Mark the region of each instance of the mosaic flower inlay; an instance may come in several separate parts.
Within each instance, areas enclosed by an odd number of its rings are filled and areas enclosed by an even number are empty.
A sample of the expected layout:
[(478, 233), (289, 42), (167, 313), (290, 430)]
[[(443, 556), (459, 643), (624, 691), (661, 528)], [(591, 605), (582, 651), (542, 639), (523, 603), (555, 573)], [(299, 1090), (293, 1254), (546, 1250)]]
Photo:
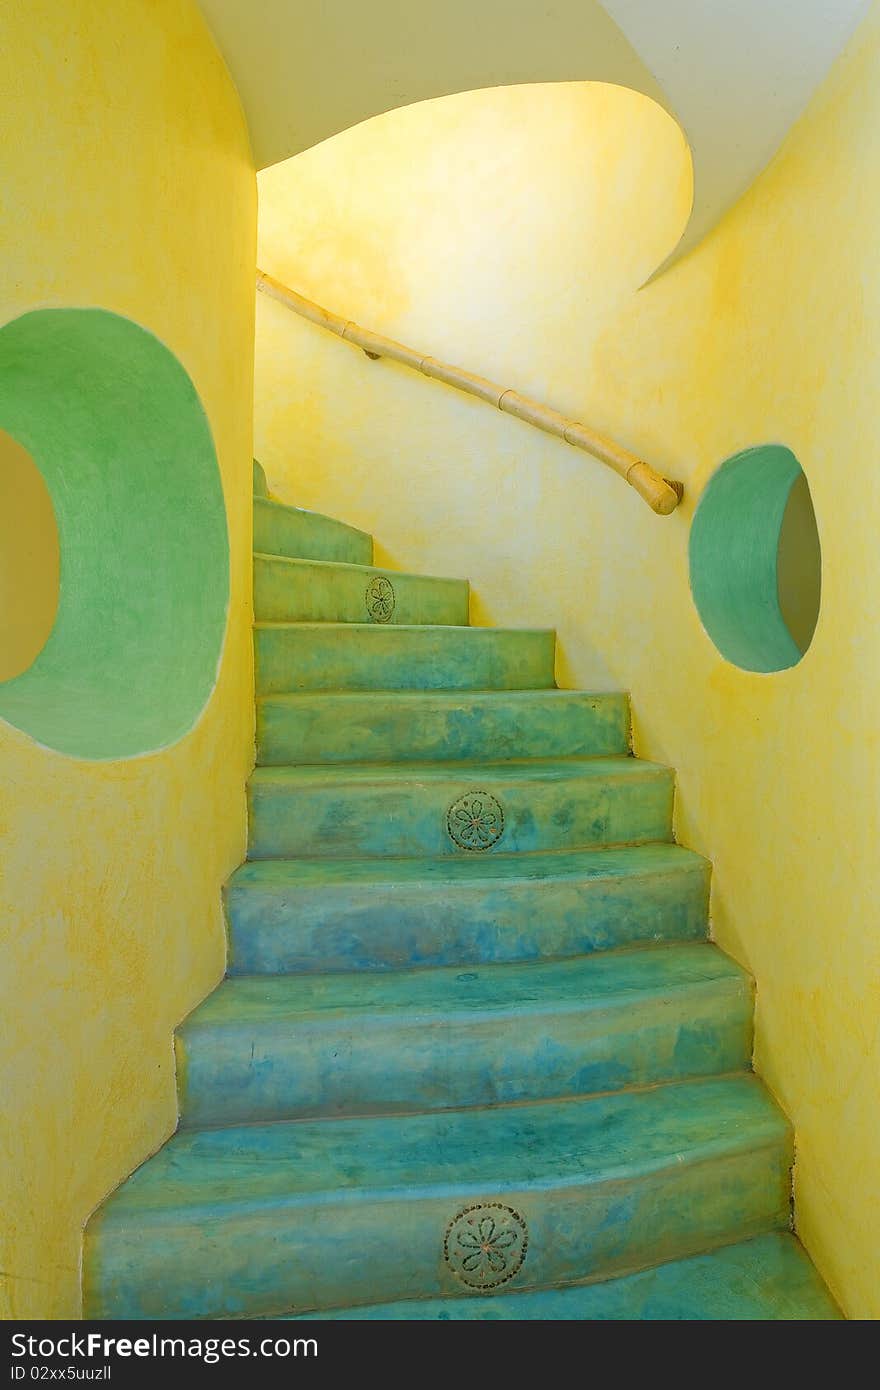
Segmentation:
[(523, 1265), (528, 1246), (528, 1234), (525, 1220), (516, 1210), (499, 1203), (485, 1203), (464, 1208), (448, 1225), (444, 1240), (444, 1257), (448, 1266), (458, 1279), (468, 1287), (480, 1291), (494, 1288), (510, 1280)]
[(450, 807), (447, 813), (447, 826), (449, 835), (455, 844), (466, 851), (486, 851), (500, 840), (504, 830), (504, 817), (502, 808), (497, 799), (490, 794), (482, 791), (472, 791), (458, 798)]
[(393, 614), (396, 602), (394, 589), (390, 580), (383, 576), (374, 576), (368, 583), (365, 596), (366, 608), (369, 619), (374, 622), (381, 623), (389, 622)]

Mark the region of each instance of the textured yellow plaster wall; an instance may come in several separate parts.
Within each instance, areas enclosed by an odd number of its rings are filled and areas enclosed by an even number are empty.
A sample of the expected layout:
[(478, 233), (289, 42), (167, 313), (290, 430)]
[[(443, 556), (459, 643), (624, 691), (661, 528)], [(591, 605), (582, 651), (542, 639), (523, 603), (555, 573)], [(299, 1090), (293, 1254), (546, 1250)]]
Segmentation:
[[(797, 1229), (851, 1317), (880, 1316), (880, 933), (877, 926), (880, 745), (875, 719), (880, 670), (877, 567), (880, 488), (874, 442), (880, 378), (880, 192), (875, 163), (880, 124), (880, 18), (876, 7), (772, 165), (704, 245), (639, 294), (632, 289), (671, 244), (688, 211), (687, 159), (668, 119), (638, 97), (570, 88), (485, 92), (383, 116), (261, 176), (261, 265), (336, 311), (531, 393), (610, 432), (687, 486), (686, 502), (671, 519), (658, 519), (616, 478), (563, 444), (387, 363), (375, 363), (258, 296), (256, 442), (273, 490), (378, 532), (388, 564), (471, 576), (478, 621), (557, 624), (561, 683), (626, 687), (633, 693), (636, 750), (678, 768), (678, 837), (713, 858), (715, 936), (758, 977), (757, 1065), (797, 1125)], [(774, 676), (748, 674), (726, 664), (703, 632), (690, 597), (686, 546), (695, 503), (718, 462), (746, 445), (782, 441), (797, 453), (809, 478), (823, 549), (823, 605), (812, 646), (800, 665)]]
[[(599, 83), (511, 87), (452, 96), (378, 117), (260, 175), (259, 261), (263, 269), (347, 317), (578, 415), (598, 335), (677, 241), (687, 219), (691, 195), (690, 163), (679, 127), (661, 109), (639, 94)], [(613, 513), (639, 510), (620, 483), (582, 455), (468, 397), (385, 363), (374, 363), (258, 294), (255, 439), (272, 489), (304, 504), (360, 517), (393, 563), (469, 574), (478, 590), (475, 616), (482, 621), (562, 621), (560, 591), (574, 615), (603, 582), (599, 551), (585, 549), (598, 500), (609, 493)], [(606, 686), (618, 683), (599, 649), (592, 650)]]
[(0, 12), (4, 169), (0, 211), (0, 323), (38, 306), (101, 306), (149, 328), (176, 354), (195, 382), (212, 427), (226, 496), (231, 552), (231, 600), (228, 626), (216, 689), (194, 731), (168, 751), (125, 762), (87, 763), (46, 751), (7, 724), (0, 724), (0, 967), (3, 1124), (0, 1130), (0, 1314), (6, 1317), (66, 1318), (79, 1312), (81, 1226), (97, 1202), (168, 1136), (176, 1121), (171, 1037), (173, 1027), (221, 975), (225, 956), (219, 885), (244, 854), (244, 784), (252, 752), (252, 681), (250, 661), (250, 498), (255, 181), (246, 129), (235, 89), (191, 0), (122, 0), (100, 7), (89, 0), (8, 0)]

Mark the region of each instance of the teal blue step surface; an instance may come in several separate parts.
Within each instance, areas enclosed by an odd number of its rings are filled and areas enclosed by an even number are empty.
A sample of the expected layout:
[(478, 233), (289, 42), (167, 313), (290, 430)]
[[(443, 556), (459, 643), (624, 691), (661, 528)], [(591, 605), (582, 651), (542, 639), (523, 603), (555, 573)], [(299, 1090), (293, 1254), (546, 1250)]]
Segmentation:
[(291, 559), (283, 556), (254, 554), (254, 610), (257, 621), (300, 622), (330, 622), (467, 625), (469, 621), (469, 590), (468, 581), (397, 573), (368, 566), (318, 560)]
[(226, 980), (187, 1020), (176, 1036), (182, 1124), (195, 1127), (326, 1115), (375, 1114), (484, 1105), (585, 1094), (746, 1068), (750, 1065), (753, 1000), (749, 977), (711, 944), (649, 948), (552, 962), (347, 975), (252, 977)]
[(231, 974), (375, 970), (564, 957), (647, 942), (699, 940), (707, 935), (710, 865), (703, 857), (668, 843), (635, 847), (548, 854), (499, 854), (400, 860), (272, 860), (246, 863), (235, 872), (225, 890)]
[[(788, 1123), (753, 1076), (735, 1076), (671, 1084), (601, 1097), (367, 1119), (354, 1118), (180, 1131), (100, 1208), (87, 1227), (84, 1270), (85, 1313), (88, 1318), (169, 1318), (254, 1316), (459, 1293), (501, 1275), (508, 1290), (603, 1277), (687, 1255), (788, 1225), (792, 1145)], [(492, 1221), (492, 1255), (469, 1249), (484, 1220)]]
[(254, 630), (255, 671), (257, 695), (300, 690), (350, 690), (445, 689), (467, 690), (548, 688), (554, 686), (555, 635), (552, 631), (420, 625), (256, 623)]
[(628, 697), (556, 690), (553, 631), (470, 628), (467, 581), (392, 573), (372, 564), (373, 538), (343, 523), (276, 502), (254, 461), (257, 766), (249, 787), (250, 856), (223, 892), (230, 941), (227, 979), (176, 1030), (179, 1131), (98, 1209), (86, 1226), (83, 1267), (87, 1318), (580, 1319), (835, 1318), (837, 1311), (789, 1230), (792, 1137), (787, 1120), (750, 1071), (753, 998), (749, 976), (707, 941), (710, 864), (672, 842), (673, 771), (630, 758)]
[(255, 496), (253, 504), (253, 547), (255, 552), (299, 558), (368, 565), (372, 562), (373, 543), (372, 537), (353, 527), (317, 513), (286, 505), (266, 497)]
[(553, 850), (671, 839), (672, 828), (673, 775), (669, 768), (628, 757), (601, 759), (530, 760), (521, 762), (257, 767), (249, 783), (249, 858), (388, 855), (397, 857)]
[(592, 694), (584, 692), (550, 689), (513, 691), (423, 691), (309, 692), (264, 696), (257, 701), (257, 752), (260, 765), (355, 762), (499, 760), (507, 758), (605, 756), (627, 753), (629, 744), (629, 701), (623, 693)]
[(665, 1320), (840, 1320), (842, 1316), (796, 1237), (787, 1232), (773, 1232), (682, 1260), (673, 1261), (631, 1275), (587, 1285), (510, 1294), (405, 1301), (305, 1315), (318, 1320)]

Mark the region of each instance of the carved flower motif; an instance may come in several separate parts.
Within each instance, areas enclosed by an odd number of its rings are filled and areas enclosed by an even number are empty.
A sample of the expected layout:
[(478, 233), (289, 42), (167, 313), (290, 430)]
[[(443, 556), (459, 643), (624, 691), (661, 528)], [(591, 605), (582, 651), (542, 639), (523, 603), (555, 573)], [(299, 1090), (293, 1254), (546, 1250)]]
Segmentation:
[(444, 1245), (444, 1253), (448, 1265), (461, 1281), (471, 1288), (488, 1289), (506, 1282), (514, 1276), (524, 1261), (528, 1244), (527, 1228), (523, 1217), (513, 1209), (499, 1203), (489, 1203), (466, 1208), (455, 1217), (447, 1229)]
[(383, 576), (374, 576), (367, 585), (365, 597), (367, 613), (371, 621), (379, 623), (387, 623), (392, 617), (395, 606), (395, 595), (393, 586), (390, 580)]
[(447, 813), (447, 827), (451, 838), (461, 848), (472, 851), (485, 851), (499, 840), (504, 830), (504, 816), (500, 803), (489, 793), (476, 791), (465, 794), (454, 802)]
[(484, 1216), (478, 1221), (476, 1230), (460, 1230), (456, 1237), (458, 1245), (466, 1251), (461, 1260), (461, 1268), (467, 1272), (484, 1276), (487, 1271), (493, 1274), (503, 1273), (507, 1269), (510, 1247), (517, 1245), (517, 1235), (512, 1230), (500, 1230), (492, 1216)]

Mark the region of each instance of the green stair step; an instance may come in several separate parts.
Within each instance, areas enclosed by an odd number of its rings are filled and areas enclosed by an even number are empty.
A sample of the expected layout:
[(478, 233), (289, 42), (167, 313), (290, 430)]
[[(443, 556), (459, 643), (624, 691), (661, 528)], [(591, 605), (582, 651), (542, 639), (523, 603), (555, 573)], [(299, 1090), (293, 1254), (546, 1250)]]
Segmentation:
[(344, 523), (317, 513), (286, 505), (263, 496), (255, 496), (253, 504), (253, 550), (265, 554), (367, 565), (371, 564), (373, 547), (372, 537)]
[(283, 556), (254, 554), (254, 611), (258, 621), (301, 622), (328, 622), (469, 625), (469, 588), (468, 581), (388, 572), (371, 566), (316, 560), (291, 559)]
[(249, 858), (457, 855), (475, 853), (469, 844), (458, 844), (452, 835), (471, 832), (467, 820), (472, 814), (486, 836), (497, 837), (487, 851), (480, 845), (476, 853), (552, 850), (671, 839), (673, 775), (669, 768), (627, 757), (488, 763), (470, 762), (256, 768), (249, 782)]
[(526, 690), (522, 691), (393, 691), (295, 693), (261, 697), (257, 702), (257, 761), (263, 765), (353, 762), (425, 761), (614, 755), (628, 752), (629, 701), (623, 693), (594, 694), (560, 690)]
[(267, 481), (265, 472), (258, 461), (254, 458), (253, 463), (253, 497), (267, 499), (269, 494)]
[(258, 695), (300, 690), (334, 690), (459, 689), (463, 690), (532, 689), (554, 686), (555, 634), (551, 631), (415, 625), (256, 623), (254, 630), (256, 685)]
[(235, 974), (376, 970), (565, 957), (645, 942), (701, 939), (707, 934), (710, 864), (695, 853), (669, 844), (650, 844), (639, 847), (539, 854), (503, 854), (395, 860), (272, 860), (246, 863), (235, 872), (224, 891), (230, 946), (229, 970)]
[[(398, 1298), (443, 1296), (462, 1291), (460, 1277), (443, 1259), (445, 1233), (467, 1221), (462, 1209), (488, 1203), (513, 1240), (504, 1257), (509, 1289), (613, 1275), (788, 1225), (792, 1136), (783, 1116), (755, 1079), (747, 1075), (673, 1084), (594, 1098), (405, 1116), (305, 1121), (179, 1132), (97, 1211), (86, 1231), (84, 1285), (86, 1318), (216, 1318), (325, 1309)], [(523, 1229), (529, 1231), (525, 1259), (516, 1270)], [(454, 1263), (462, 1258), (453, 1232)]]
[(376, 1114), (472, 1106), (586, 1094), (747, 1068), (751, 1058), (752, 989), (746, 973), (714, 947), (707, 943), (650, 948), (563, 961), (349, 975), (229, 978), (190, 1017), (176, 1035), (182, 1124), (195, 1127), (327, 1115)]
[(305, 1315), (318, 1320), (706, 1320), (840, 1320), (842, 1316), (800, 1243), (788, 1232), (775, 1232), (623, 1277), (586, 1285), (509, 1294), (403, 1301)]

